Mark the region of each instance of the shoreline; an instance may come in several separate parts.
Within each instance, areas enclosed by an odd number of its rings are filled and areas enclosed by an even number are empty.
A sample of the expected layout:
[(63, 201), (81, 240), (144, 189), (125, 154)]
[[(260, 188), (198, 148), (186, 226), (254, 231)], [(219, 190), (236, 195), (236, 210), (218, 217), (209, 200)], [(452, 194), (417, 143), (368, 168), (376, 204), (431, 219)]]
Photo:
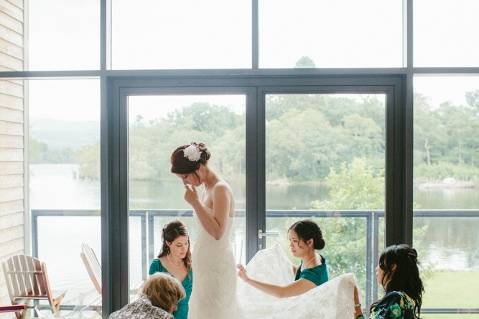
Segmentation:
[(453, 178), (445, 178), (445, 179), (438, 181), (417, 182), (416, 185), (419, 189), (464, 189), (468, 188), (472, 189), (477, 187), (476, 183), (473, 181), (467, 181), (457, 180)]

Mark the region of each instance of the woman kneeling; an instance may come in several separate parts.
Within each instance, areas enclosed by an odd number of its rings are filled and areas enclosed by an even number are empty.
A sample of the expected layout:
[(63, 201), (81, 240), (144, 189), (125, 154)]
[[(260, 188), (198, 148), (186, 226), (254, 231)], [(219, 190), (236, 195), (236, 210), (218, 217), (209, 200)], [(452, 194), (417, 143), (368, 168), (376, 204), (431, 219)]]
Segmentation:
[(149, 318), (164, 319), (168, 319), (172, 318), (172, 313), (176, 310), (178, 302), (185, 297), (185, 293), (184, 289), (177, 279), (165, 273), (157, 273), (149, 278), (143, 286), (141, 296), (136, 300), (110, 315), (108, 319), (145, 319)]

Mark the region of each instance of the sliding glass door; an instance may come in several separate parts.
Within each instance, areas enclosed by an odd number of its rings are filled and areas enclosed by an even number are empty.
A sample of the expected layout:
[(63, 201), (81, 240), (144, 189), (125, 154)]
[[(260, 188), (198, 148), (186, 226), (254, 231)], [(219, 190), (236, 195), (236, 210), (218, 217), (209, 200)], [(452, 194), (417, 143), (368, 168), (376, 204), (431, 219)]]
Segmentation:
[(318, 222), (324, 233), (326, 248), (321, 253), (327, 260), (331, 277), (348, 272), (354, 273), (358, 279), (364, 304), (369, 304), (378, 293), (373, 273), (378, 255), (385, 243), (406, 242), (408, 208), (405, 188), (408, 178), (403, 172), (409, 155), (398, 146), (400, 139), (407, 140), (398, 117), (404, 117), (406, 111), (400, 93), (402, 89), (402, 76), (366, 77), (342, 76), (332, 77), (294, 78), (243, 76), (226, 80), (213, 76), (178, 81), (174, 78), (113, 79), (106, 88), (111, 95), (106, 128), (115, 139), (110, 138), (103, 154), (109, 166), (108, 198), (113, 198), (108, 215), (110, 229), (106, 248), (110, 256), (112, 277), (122, 279), (110, 285), (119, 287), (113, 293), (122, 305), (133, 297), (132, 292), (147, 278), (149, 264), (161, 251), (161, 231), (166, 223), (179, 219), (187, 225), (193, 246), (200, 226), (195, 222), (192, 210), (183, 199), (184, 189), (181, 181), (170, 172), (170, 155), (177, 146), (197, 142), (205, 142), (212, 154), (209, 165), (232, 185), (236, 203), (236, 216), (231, 241), (238, 262), (245, 263), (259, 250), (277, 243), (288, 253), (287, 229), (295, 220), (310, 218)]

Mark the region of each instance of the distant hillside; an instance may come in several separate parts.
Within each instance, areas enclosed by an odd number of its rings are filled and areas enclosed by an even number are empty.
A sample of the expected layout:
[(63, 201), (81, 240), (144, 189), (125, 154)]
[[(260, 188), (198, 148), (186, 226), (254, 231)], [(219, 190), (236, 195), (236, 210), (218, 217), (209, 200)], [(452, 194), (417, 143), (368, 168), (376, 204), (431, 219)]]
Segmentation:
[(99, 143), (100, 137), (100, 123), (93, 121), (69, 121), (45, 119), (31, 119), (30, 124), (30, 136), (41, 142), (46, 143), (49, 149), (54, 150), (68, 148), (75, 150), (83, 146)]

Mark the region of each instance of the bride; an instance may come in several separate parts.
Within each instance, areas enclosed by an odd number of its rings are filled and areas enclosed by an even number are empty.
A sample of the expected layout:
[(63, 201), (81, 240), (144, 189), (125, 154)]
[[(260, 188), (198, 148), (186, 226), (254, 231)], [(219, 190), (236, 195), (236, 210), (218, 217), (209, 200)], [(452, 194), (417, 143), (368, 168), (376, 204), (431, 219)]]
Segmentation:
[[(171, 154), (171, 171), (182, 180), (186, 188), (184, 198), (192, 207), (196, 216), (195, 220), (201, 225), (192, 255), (192, 265), (195, 275), (189, 306), (188, 319), (212, 319), (241, 318), (236, 295), (236, 287), (237, 283), (235, 261), (230, 244), (230, 233), (234, 212), (234, 199), (229, 185), (223, 180), (207, 165), (211, 154), (203, 143), (193, 143), (179, 147)], [(204, 199), (200, 200), (195, 187), (204, 185), (205, 189)]]

